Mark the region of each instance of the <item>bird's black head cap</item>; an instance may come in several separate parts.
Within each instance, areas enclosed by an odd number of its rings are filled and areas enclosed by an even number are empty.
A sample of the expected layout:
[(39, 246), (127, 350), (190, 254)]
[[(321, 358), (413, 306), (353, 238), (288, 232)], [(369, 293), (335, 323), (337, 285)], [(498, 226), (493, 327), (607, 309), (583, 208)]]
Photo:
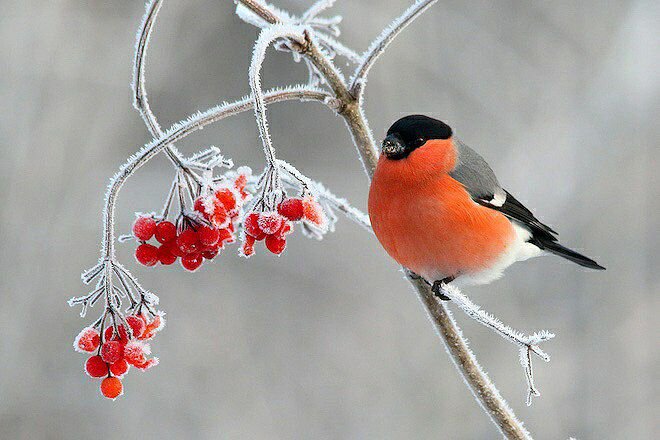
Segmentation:
[(442, 121), (422, 115), (409, 115), (398, 120), (389, 128), (386, 138), (383, 140), (381, 152), (390, 159), (397, 160), (405, 158), (416, 149), (422, 146), (429, 140), (449, 139), (452, 135), (452, 129)]

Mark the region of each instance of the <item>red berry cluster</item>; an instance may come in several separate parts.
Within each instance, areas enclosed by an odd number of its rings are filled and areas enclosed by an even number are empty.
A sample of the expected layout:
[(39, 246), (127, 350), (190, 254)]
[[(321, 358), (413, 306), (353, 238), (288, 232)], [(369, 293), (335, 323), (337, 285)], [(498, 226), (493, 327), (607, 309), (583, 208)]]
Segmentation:
[[(193, 208), (199, 216), (183, 215), (178, 227), (166, 220), (157, 221), (153, 216), (139, 216), (133, 226), (133, 234), (140, 243), (135, 252), (135, 259), (144, 266), (154, 266), (159, 262), (163, 265), (171, 265), (180, 257), (182, 267), (189, 271), (195, 271), (201, 266), (204, 260), (212, 260), (226, 244), (235, 242), (235, 228), (243, 205), (249, 194), (245, 190), (247, 175), (239, 174), (232, 187), (226, 186), (210, 190), (195, 199)], [(146, 242), (153, 236), (159, 244), (159, 248)]]
[(93, 378), (104, 378), (100, 387), (102, 395), (112, 400), (123, 394), (123, 386), (121, 380), (132, 366), (144, 371), (158, 364), (158, 358), (146, 358), (150, 353), (150, 346), (145, 341), (152, 339), (164, 326), (164, 318), (157, 314), (150, 319), (143, 314), (126, 316), (125, 322), (130, 329), (130, 335), (123, 323), (119, 324), (116, 331), (112, 325), (104, 329), (102, 342), (99, 330), (93, 327), (85, 327), (74, 340), (74, 348), (81, 353), (96, 353), (88, 358), (84, 367), (87, 374)]
[(279, 255), (286, 249), (286, 236), (293, 231), (293, 222), (300, 221), (306, 221), (318, 227), (325, 227), (326, 219), (322, 209), (318, 202), (309, 195), (302, 198), (287, 198), (278, 205), (277, 212), (252, 212), (245, 217), (243, 224), (245, 234), (242, 242), (241, 254), (246, 257), (253, 255), (255, 242), (264, 240), (266, 248), (274, 254)]

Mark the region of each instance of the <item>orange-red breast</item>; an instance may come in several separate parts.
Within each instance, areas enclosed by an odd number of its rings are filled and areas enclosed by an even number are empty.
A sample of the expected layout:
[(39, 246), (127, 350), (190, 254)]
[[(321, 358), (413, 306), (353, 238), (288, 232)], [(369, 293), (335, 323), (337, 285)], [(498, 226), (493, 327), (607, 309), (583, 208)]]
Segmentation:
[(542, 223), (526, 208), (499, 184), (494, 172), (482, 157), (454, 136), (450, 127), (441, 121), (422, 115), (411, 115), (400, 119), (391, 126), (382, 144), (382, 151), (370, 187), (368, 208), (372, 226), (376, 236), (389, 255), (402, 265), (431, 282), (455, 280), (464, 284), (484, 284), (500, 277), (504, 269), (512, 264), (547, 252), (561, 256), (582, 266), (594, 269), (605, 269), (593, 260), (558, 244), (556, 232)]

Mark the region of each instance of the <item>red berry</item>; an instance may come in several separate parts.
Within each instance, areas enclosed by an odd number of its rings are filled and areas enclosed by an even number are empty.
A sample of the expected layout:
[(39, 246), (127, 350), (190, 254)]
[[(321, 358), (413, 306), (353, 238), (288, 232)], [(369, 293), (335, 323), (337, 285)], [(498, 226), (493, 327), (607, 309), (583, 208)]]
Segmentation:
[(160, 243), (167, 243), (172, 241), (176, 239), (177, 234), (177, 230), (175, 225), (168, 221), (163, 221), (158, 224), (156, 228), (155, 235), (156, 240)]
[(134, 236), (139, 240), (144, 241), (149, 240), (154, 234), (156, 230), (156, 223), (154, 219), (150, 217), (138, 217), (135, 221), (132, 228)]
[(292, 221), (297, 221), (302, 219), (304, 212), (303, 207), (303, 203), (302, 199), (298, 198), (288, 198), (281, 203), (278, 207), (278, 212), (282, 215), (288, 219)]
[(181, 252), (185, 255), (193, 253), (197, 251), (199, 246), (197, 233), (191, 229), (187, 229), (182, 232), (176, 239), (176, 243)]
[(90, 327), (86, 327), (79, 333), (75, 339), (74, 343), (74, 347), (76, 351), (83, 352), (92, 352), (98, 348), (100, 343), (100, 336), (99, 331), (95, 329)]
[(224, 228), (219, 230), (219, 243), (223, 244), (226, 243), (230, 243), (234, 242), (235, 238), (232, 232), (228, 228)]
[(148, 359), (143, 363), (134, 366), (139, 369), (143, 371), (144, 371), (154, 366), (158, 365), (159, 361), (158, 362), (158, 358), (150, 358), (152, 359)]
[(105, 329), (104, 334), (105, 341), (109, 341), (114, 340), (119, 341), (122, 343), (126, 343), (128, 340), (128, 334), (124, 326), (120, 324), (118, 327), (118, 334), (115, 334), (114, 327), (111, 325)]
[(255, 238), (251, 236), (246, 234), (243, 243), (241, 247), (240, 254), (246, 258), (251, 256), (254, 254), (254, 250)]
[(201, 254), (203, 258), (210, 260), (211, 260), (216, 257), (220, 250), (216, 247), (212, 247), (214, 248), (209, 248), (204, 250)]
[(199, 268), (203, 262), (203, 258), (201, 254), (190, 254), (182, 257), (181, 262), (182, 266), (187, 270), (193, 272)]
[(164, 319), (160, 315), (156, 315), (151, 322), (148, 322), (145, 331), (140, 339), (143, 340), (147, 340), (153, 338), (156, 332), (160, 331), (164, 327), (165, 323)]
[(217, 227), (225, 227), (229, 219), (229, 215), (227, 209), (220, 203), (216, 200), (214, 202), (214, 206), (213, 211), (210, 217), (210, 221)]
[(136, 260), (141, 264), (145, 266), (154, 266), (158, 261), (158, 250), (155, 246), (146, 243), (142, 243), (136, 248), (135, 255)]
[(106, 377), (102, 382), (100, 388), (102, 394), (107, 398), (112, 399), (116, 398), (122, 394), (123, 388), (121, 380), (116, 377)]
[(181, 251), (177, 243), (176, 239), (172, 242), (166, 244), (170, 247), (169, 249), (170, 253), (176, 257), (181, 257), (184, 255)]
[(134, 365), (139, 365), (146, 362), (146, 355), (150, 353), (149, 345), (143, 342), (139, 341), (131, 341), (125, 346), (124, 353), (124, 358), (129, 364)]
[(146, 328), (146, 322), (139, 317), (135, 316), (127, 316), (126, 321), (128, 325), (131, 329), (133, 337), (140, 338), (144, 332)]
[(123, 354), (123, 348), (122, 344), (118, 341), (109, 341), (104, 343), (101, 347), (101, 357), (105, 362), (109, 363), (113, 363), (117, 361), (122, 358)]
[(207, 227), (209, 226), (203, 226), (198, 229), (197, 234), (200, 243), (204, 246), (213, 246), (217, 244), (220, 238), (220, 234), (218, 229)]
[(159, 247), (157, 252), (158, 258), (161, 264), (166, 265), (171, 265), (176, 261), (177, 257), (173, 252), (173, 249), (177, 246), (174, 246), (170, 243), (165, 243)]
[(303, 199), (303, 215), (305, 219), (315, 225), (320, 227), (324, 227), (327, 221), (324, 214), (322, 209), (319, 203), (310, 196), (308, 196)]
[(281, 228), (282, 224), (283, 217), (279, 214), (275, 212), (268, 212), (264, 213), (261, 213), (258, 219), (258, 224), (261, 230), (267, 235), (274, 234)]
[(243, 199), (247, 198), (248, 194), (245, 190), (245, 188), (247, 184), (248, 178), (247, 174), (243, 173), (242, 173), (237, 176), (234, 183), (234, 186), (240, 193)]
[(268, 235), (265, 240), (265, 244), (268, 250), (277, 255), (281, 254), (285, 250), (286, 244), (286, 238), (275, 235)]
[(261, 229), (259, 222), (260, 214), (255, 212), (252, 212), (245, 218), (244, 223), (244, 227), (246, 234), (254, 238), (258, 241), (263, 240), (266, 235)]
[(125, 359), (121, 359), (110, 365), (110, 371), (112, 375), (116, 376), (121, 377), (126, 374), (129, 368), (129, 366)]
[(234, 194), (230, 189), (226, 188), (222, 188), (215, 192), (215, 196), (218, 201), (224, 206), (227, 211), (233, 211), (236, 207), (236, 198)]
[(88, 375), (96, 378), (106, 376), (108, 373), (108, 366), (99, 355), (95, 355), (88, 358), (85, 364), (85, 370)]
[(280, 229), (275, 235), (276, 235), (283, 238), (287, 234), (291, 233), (293, 227), (291, 222), (287, 220), (282, 223), (282, 227)]
[(200, 196), (194, 202), (194, 210), (200, 213), (206, 218), (207, 218), (206, 208), (205, 205), (204, 198)]

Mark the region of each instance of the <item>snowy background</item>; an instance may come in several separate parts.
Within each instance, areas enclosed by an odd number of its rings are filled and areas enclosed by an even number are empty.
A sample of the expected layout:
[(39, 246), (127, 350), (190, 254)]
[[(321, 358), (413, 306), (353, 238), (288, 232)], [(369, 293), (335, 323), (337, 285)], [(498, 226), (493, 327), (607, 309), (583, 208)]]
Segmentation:
[[(261, 253), (246, 263), (232, 250), (193, 275), (179, 268), (146, 270), (132, 263), (132, 244), (121, 246), (120, 257), (157, 294), (170, 321), (152, 346), (162, 364), (147, 373), (132, 372), (125, 381), (126, 395), (113, 404), (99, 396), (98, 383), (82, 374), (83, 356), (72, 351), (71, 341), (85, 322), (65, 301), (85, 291), (78, 274), (98, 259), (102, 197), (107, 181), (126, 157), (151, 139), (132, 105), (129, 86), (135, 32), (143, 12), (143, 1), (0, 0), (0, 151), (0, 439), (177, 438), (212, 439), (490, 439), (498, 437), (459, 378), (411, 290), (373, 237), (345, 219), (323, 243), (294, 235), (283, 259)], [(462, 138), (490, 161), (505, 186), (559, 232), (564, 243), (597, 258), (609, 271), (589, 272), (549, 256), (513, 266), (505, 278), (489, 286), (469, 289), (465, 293), (506, 322), (527, 332), (548, 327), (559, 336), (545, 347), (552, 357), (551, 364), (536, 363), (537, 384), (543, 395), (528, 409), (524, 404), (524, 380), (514, 347), (459, 314), (458, 318), (485, 368), (531, 431), (540, 439), (657, 439), (658, 306), (660, 242), (658, 156), (660, 90), (658, 42), (659, 4), (651, 0), (558, 2), (443, 0), (402, 34), (372, 71), (366, 94), (366, 112), (378, 140), (393, 121), (408, 113), (425, 113), (448, 121)], [(146, 72), (150, 101), (164, 128), (192, 112), (247, 94), (247, 67), (256, 29), (235, 18), (231, 1), (165, 1), (154, 34)], [(281, 156), (364, 209), (368, 186), (342, 121), (316, 103), (284, 103), (270, 107), (272, 137)], [(260, 144), (250, 112), (207, 128), (179, 145), (185, 153), (214, 143), (239, 162), (261, 168)], [(344, 15), (342, 41), (359, 51), (408, 5), (408, 1), (340, 0), (333, 11)], [(119, 199), (119, 225), (126, 232), (135, 212), (160, 208), (172, 171), (165, 158), (157, 158), (136, 174)], [(265, 87), (305, 80), (304, 66), (291, 64), (289, 55), (269, 52), (264, 72)], [(301, 12), (308, 2), (278, 1), (279, 5)]]

